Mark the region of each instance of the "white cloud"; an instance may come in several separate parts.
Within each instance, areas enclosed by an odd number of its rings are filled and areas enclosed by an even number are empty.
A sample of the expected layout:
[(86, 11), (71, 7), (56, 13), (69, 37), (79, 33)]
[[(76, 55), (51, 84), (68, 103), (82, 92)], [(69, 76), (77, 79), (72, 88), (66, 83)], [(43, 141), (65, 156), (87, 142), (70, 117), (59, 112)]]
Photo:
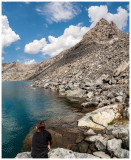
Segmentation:
[(17, 34), (10, 28), (7, 16), (3, 15), (2, 16), (2, 46), (3, 48), (9, 46), (14, 42), (20, 39), (19, 35)]
[(49, 23), (56, 22), (64, 21), (69, 20), (76, 16), (76, 15), (80, 13), (80, 9), (74, 4), (69, 2), (51, 2), (47, 4), (44, 7), (40, 7), (36, 9), (37, 12), (45, 16), (46, 16), (46, 18)]
[(63, 35), (62, 35), (57, 38), (53, 37), (54, 36), (50, 36), (48, 37), (49, 43), (42, 49), (43, 55), (49, 54), (47, 55), (50, 55), (51, 57), (55, 56), (60, 53), (60, 52), (73, 46), (81, 40), (83, 36), (89, 29), (90, 28), (79, 26), (81, 25), (73, 26), (75, 25), (71, 25), (71, 27), (70, 25), (68, 29), (67, 27), (64, 31)]
[(91, 28), (95, 26), (98, 21), (102, 18), (104, 18), (110, 22), (112, 21), (116, 24), (119, 29), (124, 29), (126, 27), (128, 18), (129, 15), (127, 11), (121, 7), (118, 7), (117, 9), (117, 13), (115, 14), (111, 14), (113, 13), (108, 12), (108, 8), (105, 4), (104, 6), (102, 5), (100, 6), (92, 6), (85, 10), (89, 11), (88, 12), (88, 15), (90, 19), (91, 24), (92, 23), (90, 27), (91, 27)]
[(35, 59), (30, 59), (32, 60), (28, 59), (25, 59), (25, 58), (22, 60), (17, 59), (17, 62), (19, 63), (28, 64), (26, 65), (35, 64), (36, 63)]
[(71, 47), (78, 43), (82, 38), (85, 33), (91, 28), (95, 26), (98, 21), (102, 18), (104, 18), (108, 20), (109, 22), (112, 21), (119, 27), (117, 28), (124, 29), (125, 26), (126, 28), (128, 18), (128, 14), (129, 15), (127, 11), (121, 7), (118, 7), (117, 12), (116, 14), (111, 14), (113, 13), (108, 12), (108, 8), (105, 4), (105, 6), (100, 5), (102, 6), (92, 6), (87, 9), (91, 24), (90, 27), (86, 27), (85, 25), (84, 28), (80, 22), (77, 26), (71, 25), (69, 27), (65, 29), (63, 34), (60, 36), (56, 38), (56, 37), (50, 35), (48, 38), (49, 43), (48, 44), (44, 38), (43, 37), (43, 43), (41, 42), (42, 38), (41, 40), (35, 40), (32, 42), (28, 44), (26, 44), (25, 48), (25, 52), (33, 54), (35, 54), (42, 51), (43, 55), (48, 55), (52, 57), (57, 55), (62, 51)]
[(36, 63), (35, 59), (30, 60), (28, 59), (26, 60), (25, 60), (24, 64), (30, 65), (31, 64), (35, 64)]
[(20, 49), (19, 45), (17, 48), (16, 46), (16, 50), (19, 50)]
[(31, 54), (36, 54), (41, 51), (42, 48), (47, 44), (45, 38), (40, 39), (42, 40), (34, 40), (34, 41), (30, 43), (25, 45), (25, 47), (24, 52)]
[[(48, 36), (49, 43), (48, 44), (46, 43), (41, 43), (42, 38), (41, 40), (35, 40), (32, 42), (28, 44), (26, 44), (25, 48), (25, 52), (28, 53), (34, 54), (35, 52), (35, 54), (39, 52), (43, 52), (43, 55), (45, 55), (47, 54), (52, 57), (55, 56), (60, 53), (60, 52), (73, 46), (81, 40), (83, 36), (89, 29), (88, 27), (82, 27), (81, 24), (79, 24), (76, 26), (72, 25), (65, 29), (63, 35), (62, 35), (57, 38), (54, 37), (50, 35), (51, 36)], [(45, 42), (46, 42), (44, 38), (43, 38)]]
[(4, 60), (4, 57), (2, 57), (2, 60)]

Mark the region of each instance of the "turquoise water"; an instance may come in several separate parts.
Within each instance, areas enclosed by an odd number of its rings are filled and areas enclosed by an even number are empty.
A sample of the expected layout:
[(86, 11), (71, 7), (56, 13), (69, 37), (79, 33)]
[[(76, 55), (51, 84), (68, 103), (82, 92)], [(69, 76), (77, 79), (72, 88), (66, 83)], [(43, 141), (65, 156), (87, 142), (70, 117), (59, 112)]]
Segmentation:
[(31, 127), (35, 125), (39, 120), (47, 120), (53, 117), (56, 117), (62, 115), (67, 115), (74, 111), (71, 110), (71, 105), (67, 99), (58, 97), (58, 95), (48, 90), (46, 90), (38, 88), (33, 88), (30, 86), (32, 82), (22, 81), (20, 82), (3, 82), (2, 85), (2, 158), (13, 158), (17, 155), (16, 154), (20, 152), (22, 145), (22, 143), (25, 137), (28, 133)]

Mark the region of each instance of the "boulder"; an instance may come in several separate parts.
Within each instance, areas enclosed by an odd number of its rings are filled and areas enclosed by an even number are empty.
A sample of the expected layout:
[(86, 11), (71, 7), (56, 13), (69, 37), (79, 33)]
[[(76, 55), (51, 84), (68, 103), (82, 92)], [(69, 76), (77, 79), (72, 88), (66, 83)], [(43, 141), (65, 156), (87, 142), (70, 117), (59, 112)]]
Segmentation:
[(126, 61), (124, 62), (123, 63), (119, 65), (117, 69), (115, 69), (114, 74), (114, 76), (119, 76), (121, 73), (122, 72), (126, 70), (129, 66), (129, 60), (127, 63)]
[(121, 139), (129, 137), (129, 128), (120, 128), (119, 131), (119, 136), (117, 136)]
[(98, 78), (95, 82), (96, 87), (97, 86), (101, 86), (103, 84), (103, 80), (101, 76), (100, 78)]
[(90, 101), (92, 102), (88, 102), (82, 103), (82, 106), (86, 108), (87, 107), (97, 107), (98, 103), (96, 102)]
[(84, 135), (96, 135), (96, 133), (91, 129), (87, 130), (89, 131), (84, 132)]
[(82, 153), (87, 153), (88, 149), (88, 143), (87, 143), (83, 141), (82, 142), (78, 144), (79, 152)]
[(46, 85), (45, 83), (43, 87), (46, 89), (48, 88), (50, 84), (48, 83), (46, 83)]
[(65, 95), (65, 89), (60, 89), (59, 92), (60, 95)]
[(102, 100), (100, 104), (99, 102), (98, 108), (102, 108), (101, 107), (109, 105), (109, 101), (107, 100), (103, 100), (103, 102)]
[(121, 147), (120, 151), (115, 155), (119, 158), (129, 158), (129, 151), (125, 149), (122, 149)]
[(67, 97), (75, 97), (82, 98), (86, 92), (86, 91), (79, 88), (76, 90), (67, 90), (66, 93)]
[[(62, 148), (58, 148), (54, 149), (51, 149), (48, 154), (49, 158), (98, 158), (98, 157), (91, 155), (92, 154), (82, 153), (74, 152), (70, 150)], [(14, 158), (31, 158), (31, 153), (29, 152), (24, 152), (17, 154), (18, 155)]]
[(99, 138), (101, 139), (96, 140), (95, 144), (97, 149), (101, 151), (104, 151), (106, 148), (107, 143), (107, 139), (103, 137)]
[(59, 85), (59, 90), (63, 90), (65, 86), (63, 85)]
[(91, 98), (93, 96), (93, 92), (89, 92), (87, 95), (88, 98)]
[(111, 92), (110, 91), (107, 95), (107, 98), (111, 99), (114, 98), (114, 94)]
[(101, 134), (97, 134), (99, 135), (89, 136), (88, 135), (85, 139), (85, 141), (94, 142), (95, 142), (100, 139), (104, 139), (103, 135), (102, 137)]
[(87, 81), (86, 83), (85, 81), (85, 87), (90, 87), (94, 85), (94, 83), (92, 82)]
[(107, 141), (107, 148), (110, 153), (112, 153), (113, 152), (115, 156), (119, 156), (118, 155), (121, 149), (122, 140), (120, 139), (113, 138), (113, 139)]
[(31, 152), (21, 152), (23, 153), (18, 153), (15, 158), (33, 158), (31, 156)]
[(106, 134), (112, 134), (112, 132), (114, 128), (114, 126), (112, 125), (108, 125), (106, 129)]
[(96, 129), (103, 129), (108, 126), (108, 124), (114, 120), (115, 119), (119, 118), (121, 115), (121, 111), (123, 107), (122, 105), (117, 103), (118, 104), (110, 105), (97, 109), (96, 110), (86, 114), (85, 116), (78, 120), (78, 126), (84, 126)]
[(109, 155), (104, 152), (100, 151), (96, 152), (93, 152), (93, 155), (98, 157), (107, 159), (111, 158)]
[(122, 103), (123, 101), (123, 97), (121, 96), (117, 96), (116, 98), (115, 96), (115, 101), (118, 102)]
[(119, 134), (119, 129), (116, 129), (112, 131), (112, 135), (116, 138), (120, 137), (118, 136)]

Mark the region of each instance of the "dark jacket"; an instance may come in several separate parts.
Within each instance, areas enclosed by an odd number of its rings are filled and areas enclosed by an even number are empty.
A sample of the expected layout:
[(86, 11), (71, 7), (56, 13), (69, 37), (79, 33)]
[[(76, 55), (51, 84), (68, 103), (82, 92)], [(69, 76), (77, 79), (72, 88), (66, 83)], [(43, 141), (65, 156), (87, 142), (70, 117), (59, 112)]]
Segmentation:
[(52, 139), (51, 135), (48, 131), (44, 130), (41, 132), (35, 132), (32, 139), (32, 147), (31, 156), (34, 158), (48, 158), (48, 142), (52, 140)]

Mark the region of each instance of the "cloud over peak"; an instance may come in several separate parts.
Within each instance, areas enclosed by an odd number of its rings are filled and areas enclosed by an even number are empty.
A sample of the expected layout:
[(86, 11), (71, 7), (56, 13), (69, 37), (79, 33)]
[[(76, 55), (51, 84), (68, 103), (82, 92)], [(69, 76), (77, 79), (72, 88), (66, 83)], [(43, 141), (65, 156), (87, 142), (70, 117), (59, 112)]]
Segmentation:
[(19, 59), (17, 59), (17, 62), (20, 63), (28, 65), (33, 64), (37, 63), (36, 62), (35, 59), (22, 58), (21, 60)]
[(14, 42), (18, 40), (20, 40), (20, 38), (18, 34), (17, 34), (10, 28), (8, 19), (6, 15), (2, 15), (2, 46), (3, 48), (9, 46)]
[(92, 23), (90, 27), (91, 27), (91, 28), (95, 26), (98, 21), (102, 18), (104, 18), (108, 21), (110, 22), (112, 21), (116, 24), (118, 28), (122, 30), (123, 29), (126, 27), (128, 18), (129, 15), (127, 11), (121, 7), (118, 7), (117, 9), (117, 13), (115, 14), (111, 14), (113, 13), (108, 12), (108, 8), (107, 5), (102, 5), (98, 6), (92, 6), (87, 9), (86, 7), (86, 11), (88, 11), (88, 15), (90, 19), (91, 24)]
[[(118, 7), (117, 9), (117, 13), (114, 14), (109, 12), (108, 9), (107, 5), (102, 5), (98, 6), (92, 6), (88, 8), (86, 8), (86, 10), (88, 13), (88, 15), (87, 15), (91, 23), (89, 27), (84, 26), (80, 23), (77, 25), (71, 25), (67, 28), (66, 28), (61, 36), (57, 37), (55, 37), (51, 35), (48, 36), (48, 41), (44, 38), (43, 38), (40, 40), (35, 40), (32, 42), (28, 44), (26, 44), (25, 48), (25, 52), (28, 53), (32, 54), (36, 54), (39, 52), (40, 52), (44, 55), (48, 55), (52, 57), (57, 55), (64, 50), (69, 49), (80, 41), (85, 33), (89, 31), (89, 29), (93, 28), (100, 19), (104, 18), (108, 21), (110, 22), (113, 21), (120, 30), (125, 29), (123, 28), (127, 26), (127, 23), (129, 14), (126, 10), (121, 7)], [(67, 8), (71, 5), (73, 5), (70, 3), (57, 3), (52, 2), (47, 4), (50, 5), (54, 8), (51, 9), (57, 10), (58, 7), (61, 11), (64, 4), (68, 6)], [(52, 21), (58, 22), (59, 21), (64, 20), (64, 16), (67, 16), (62, 14), (61, 15), (57, 14), (61, 12), (57, 11), (56, 12), (52, 18), (51, 16)], [(52, 10), (51, 14), (55, 13)], [(39, 10), (38, 10), (39, 12), (41, 11)], [(67, 11), (68, 13), (68, 8)]]
[(50, 23), (56, 22), (57, 23), (62, 21), (66, 21), (71, 19), (76, 16), (76, 15), (80, 13), (80, 9), (74, 4), (69, 2), (52, 2), (48, 3), (42, 7), (40, 7), (36, 8), (36, 11), (41, 14), (45, 16), (46, 16), (47, 21)]

